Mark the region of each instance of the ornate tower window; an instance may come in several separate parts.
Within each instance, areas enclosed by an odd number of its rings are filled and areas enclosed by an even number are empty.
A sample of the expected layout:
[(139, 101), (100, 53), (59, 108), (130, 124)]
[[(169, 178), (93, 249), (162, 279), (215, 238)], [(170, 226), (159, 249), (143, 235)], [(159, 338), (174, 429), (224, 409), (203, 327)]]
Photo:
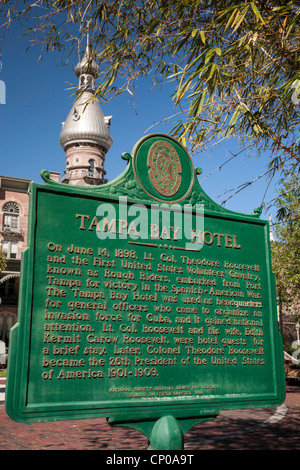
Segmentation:
[(90, 161), (89, 159), (89, 172), (92, 174), (94, 174), (95, 170), (95, 162), (92, 158)]
[(12, 201), (8, 201), (10, 202), (5, 203), (3, 207), (3, 229), (6, 231), (18, 231), (19, 227), (19, 219), (20, 209), (17, 203), (16, 203)]

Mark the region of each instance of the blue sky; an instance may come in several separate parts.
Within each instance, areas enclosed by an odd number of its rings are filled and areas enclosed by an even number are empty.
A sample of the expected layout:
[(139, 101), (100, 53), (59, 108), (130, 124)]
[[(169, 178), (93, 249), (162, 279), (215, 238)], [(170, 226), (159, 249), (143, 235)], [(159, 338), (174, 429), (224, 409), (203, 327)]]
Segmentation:
[[(65, 154), (59, 143), (59, 139), (62, 123), (66, 118), (72, 104), (70, 84), (77, 85), (77, 78), (72, 70), (79, 59), (75, 55), (67, 65), (61, 65), (61, 57), (55, 54), (45, 53), (42, 61), (38, 61), (41, 50), (36, 46), (26, 53), (26, 39), (17, 37), (20, 31), (12, 30), (2, 41), (2, 68), (0, 79), (6, 84), (6, 104), (0, 104), (0, 174), (31, 179), (38, 183), (42, 182), (40, 175), (42, 168), (63, 173), (65, 166)], [(122, 94), (101, 106), (105, 115), (112, 115), (111, 131), (114, 143), (106, 157), (105, 168), (110, 181), (117, 177), (125, 167), (125, 163), (121, 158), (121, 152), (130, 152), (136, 142), (146, 134), (158, 132), (168, 133), (172, 126), (169, 122), (152, 127), (153, 123), (162, 120), (175, 113), (170, 96), (170, 88), (159, 87), (152, 90), (151, 82), (144, 79), (135, 91), (134, 101), (129, 93)], [(221, 195), (229, 190), (254, 179), (265, 172), (269, 155), (257, 158), (244, 152), (227, 163), (220, 171), (216, 169), (239, 150), (233, 139), (224, 141), (209, 151), (204, 151), (192, 157), (195, 166), (202, 167), (203, 173), (197, 178), (208, 195), (218, 203), (222, 202), (233, 193)], [(266, 194), (267, 178), (262, 178), (226, 202), (225, 207), (238, 212), (251, 213), (262, 201), (267, 202), (275, 197), (275, 181), (271, 183)], [(270, 210), (275, 218), (276, 207)], [(263, 212), (262, 218), (268, 218), (268, 213)]]

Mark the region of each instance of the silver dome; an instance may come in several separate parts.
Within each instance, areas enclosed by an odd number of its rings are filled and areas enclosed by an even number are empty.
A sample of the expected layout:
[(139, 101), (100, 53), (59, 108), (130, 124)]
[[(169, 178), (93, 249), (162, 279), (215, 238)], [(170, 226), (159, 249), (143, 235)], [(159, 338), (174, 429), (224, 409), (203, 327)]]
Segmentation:
[(95, 79), (99, 76), (99, 67), (95, 61), (92, 57), (90, 50), (89, 45), (87, 45), (86, 50), (82, 58), (79, 63), (75, 66), (74, 71), (77, 77), (78, 77), (82, 74), (88, 74), (92, 75)]
[(94, 83), (99, 74), (99, 68), (94, 59), (90, 49), (89, 40), (87, 40), (87, 47), (84, 55), (74, 70), (79, 79), (78, 91), (77, 92), (78, 96), (71, 109), (62, 128), (59, 140), (64, 150), (70, 145), (81, 144), (93, 144), (104, 147), (107, 153), (112, 144), (112, 139), (107, 119), (105, 118), (98, 102), (94, 97)]
[(60, 143), (64, 150), (69, 144), (84, 143), (90, 143), (103, 146), (108, 151), (112, 144), (112, 137), (109, 129), (106, 123), (106, 120), (97, 100), (93, 98), (93, 94), (90, 89), (81, 93), (73, 105), (63, 125), (59, 139)]

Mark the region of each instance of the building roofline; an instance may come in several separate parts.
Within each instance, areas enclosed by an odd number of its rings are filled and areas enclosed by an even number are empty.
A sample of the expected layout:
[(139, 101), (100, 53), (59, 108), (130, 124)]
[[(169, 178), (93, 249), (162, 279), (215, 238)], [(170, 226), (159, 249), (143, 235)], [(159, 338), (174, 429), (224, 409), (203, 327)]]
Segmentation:
[(34, 180), (17, 177), (12, 176), (0, 175), (0, 189), (7, 190), (17, 190), (27, 192), (28, 190), (29, 184)]

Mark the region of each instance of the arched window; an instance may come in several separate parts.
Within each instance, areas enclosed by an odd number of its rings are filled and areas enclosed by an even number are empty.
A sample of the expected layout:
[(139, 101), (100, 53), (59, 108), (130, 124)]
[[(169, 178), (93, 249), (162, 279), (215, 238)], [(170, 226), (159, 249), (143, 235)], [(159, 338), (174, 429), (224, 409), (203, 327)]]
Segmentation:
[(2, 210), (3, 210), (3, 228), (4, 230), (13, 231), (17, 231), (19, 228), (19, 219), (20, 209), (17, 203), (13, 202), (14, 201), (10, 201), (5, 203)]
[(95, 169), (95, 162), (92, 158), (90, 161), (89, 159), (89, 173), (92, 177), (94, 175)]

